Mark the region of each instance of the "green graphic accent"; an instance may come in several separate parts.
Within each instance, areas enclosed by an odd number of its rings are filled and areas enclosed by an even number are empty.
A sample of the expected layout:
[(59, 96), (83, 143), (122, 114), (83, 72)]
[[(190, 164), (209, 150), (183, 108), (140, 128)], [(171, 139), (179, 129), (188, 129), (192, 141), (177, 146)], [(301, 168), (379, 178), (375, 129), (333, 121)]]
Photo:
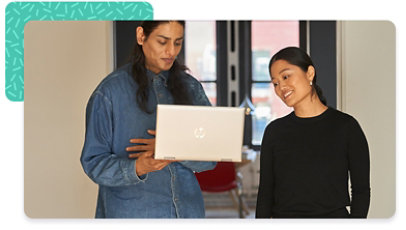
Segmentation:
[(108, 21), (131, 20), (152, 20), (153, 16), (153, 8), (149, 3), (145, 2), (12, 2), (7, 5), (5, 15), (6, 30), (5, 37), (5, 92), (8, 99), (12, 101), (24, 101), (24, 27), (27, 22), (32, 21), (70, 21), (74, 20), (89, 21)]

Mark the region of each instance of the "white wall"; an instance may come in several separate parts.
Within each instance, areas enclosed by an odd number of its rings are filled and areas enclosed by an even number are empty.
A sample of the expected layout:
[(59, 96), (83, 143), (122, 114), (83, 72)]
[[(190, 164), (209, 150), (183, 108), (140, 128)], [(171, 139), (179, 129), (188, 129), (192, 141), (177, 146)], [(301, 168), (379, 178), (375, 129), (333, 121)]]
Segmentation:
[(396, 205), (396, 119), (396, 40), (395, 27), (390, 21), (345, 21), (338, 24), (341, 35), (338, 46), (341, 53), (341, 79), (337, 82), (341, 88), (338, 97), (341, 103), (342, 110), (352, 115), (358, 120), (366, 135), (369, 144), (371, 161), (371, 202), (369, 218), (389, 218), (395, 213)]
[(81, 22), (77, 21), (61, 22), (31, 21), (25, 26), (24, 35), (24, 62), (25, 90), (24, 113), (24, 207), (26, 215), (30, 217), (51, 218), (70, 218), (93, 217), (95, 212), (97, 186), (84, 174), (79, 161), (85, 133), (85, 107), (90, 94), (103, 77), (112, 70), (112, 23), (99, 21), (91, 22)]

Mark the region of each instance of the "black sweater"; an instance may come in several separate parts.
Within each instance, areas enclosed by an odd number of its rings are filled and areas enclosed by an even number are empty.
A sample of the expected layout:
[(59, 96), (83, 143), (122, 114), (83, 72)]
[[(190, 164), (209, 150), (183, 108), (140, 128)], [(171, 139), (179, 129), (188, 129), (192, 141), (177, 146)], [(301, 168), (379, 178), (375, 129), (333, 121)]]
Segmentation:
[[(347, 214), (345, 207), (350, 206), (350, 217), (361, 218), (366, 218), (368, 212), (370, 200), (370, 173), (369, 152), (366, 138), (359, 124), (353, 117), (329, 107), (325, 112), (318, 116), (309, 118), (299, 118), (293, 112), (286, 116), (270, 123), (265, 130), (261, 146), (260, 165), (260, 182), (257, 201), (256, 218), (302, 218), (347, 217), (342, 215), (343, 211)], [(351, 181), (351, 201), (348, 186), (349, 176)]]

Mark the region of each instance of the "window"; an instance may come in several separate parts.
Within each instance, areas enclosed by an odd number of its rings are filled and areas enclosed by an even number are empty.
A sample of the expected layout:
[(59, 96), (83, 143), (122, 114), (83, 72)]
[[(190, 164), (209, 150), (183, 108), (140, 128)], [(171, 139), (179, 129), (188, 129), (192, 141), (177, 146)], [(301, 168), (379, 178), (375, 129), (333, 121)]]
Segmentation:
[[(270, 80), (268, 66), (270, 58), (281, 49), (288, 46), (300, 46), (300, 21), (242, 21), (238, 22), (214, 21), (186, 21), (184, 53), (185, 57), (185, 64), (190, 68), (190, 74), (200, 81), (212, 105), (223, 106), (239, 105), (238, 100), (242, 101), (247, 94), (256, 108), (252, 118), (252, 124), (246, 124), (244, 143), (250, 143), (250, 147), (258, 150), (261, 143), (264, 130), (268, 123), (291, 112), (292, 108), (287, 107), (276, 95)], [(228, 54), (235, 51), (229, 47), (235, 47), (239, 53), (237, 65), (238, 65), (239, 99), (233, 100), (233, 95), (229, 91), (230, 83), (227, 79), (228, 71), (232, 71), (229, 65)], [(228, 25), (232, 25), (230, 31)]]
[(299, 46), (299, 21), (252, 21), (251, 26), (251, 35), (252, 67), (251, 96), (253, 105), (255, 106), (255, 111), (252, 124), (252, 145), (260, 145), (262, 140), (262, 135), (267, 124), (271, 121), (286, 115), (292, 111), (292, 108), (287, 107), (275, 93), (270, 80), (268, 65), (271, 57), (281, 49), (290, 46)]
[(185, 64), (190, 69), (189, 73), (200, 81), (212, 105), (217, 105), (217, 97), (216, 93), (217, 89), (216, 56), (216, 21), (187, 21), (185, 28)]

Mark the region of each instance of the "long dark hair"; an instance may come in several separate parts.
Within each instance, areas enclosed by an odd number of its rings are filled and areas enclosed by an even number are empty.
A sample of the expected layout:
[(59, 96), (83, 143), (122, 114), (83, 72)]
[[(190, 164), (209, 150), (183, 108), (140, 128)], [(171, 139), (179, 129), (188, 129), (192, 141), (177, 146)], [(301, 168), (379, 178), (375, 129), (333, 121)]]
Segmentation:
[[(309, 66), (314, 66), (313, 62), (310, 57), (303, 49), (296, 47), (286, 47), (275, 54), (271, 59), (269, 65), (269, 70), (274, 62), (278, 60), (284, 60), (293, 65), (297, 66), (303, 70), (305, 72), (307, 72)], [(323, 95), (322, 90), (317, 84), (317, 78), (316, 71), (315, 69), (315, 74), (313, 79), (312, 82), (312, 95), (316, 92), (318, 97), (323, 104), (327, 106), (327, 101)]]
[[(135, 42), (133, 52), (130, 59), (132, 64), (132, 75), (139, 88), (138, 89), (136, 95), (137, 102), (139, 106), (144, 112), (148, 113), (152, 113), (152, 111), (149, 111), (147, 107), (148, 97), (149, 97), (148, 92), (149, 81), (147, 75), (147, 71), (145, 65), (145, 56), (142, 49), (142, 46)], [(184, 87), (184, 83), (182, 77), (182, 72), (188, 69), (185, 65), (181, 64), (176, 58), (173, 64), (169, 71), (169, 75), (167, 83), (168, 89), (173, 97), (174, 101), (174, 104), (190, 104), (191, 102), (188, 95), (186, 87)], [(148, 39), (149, 35), (160, 25), (164, 23), (168, 23), (171, 21), (143, 21), (139, 26), (143, 27), (143, 32), (146, 38), (144, 39)], [(181, 25), (181, 26), (185, 27), (185, 21), (174, 21)]]

